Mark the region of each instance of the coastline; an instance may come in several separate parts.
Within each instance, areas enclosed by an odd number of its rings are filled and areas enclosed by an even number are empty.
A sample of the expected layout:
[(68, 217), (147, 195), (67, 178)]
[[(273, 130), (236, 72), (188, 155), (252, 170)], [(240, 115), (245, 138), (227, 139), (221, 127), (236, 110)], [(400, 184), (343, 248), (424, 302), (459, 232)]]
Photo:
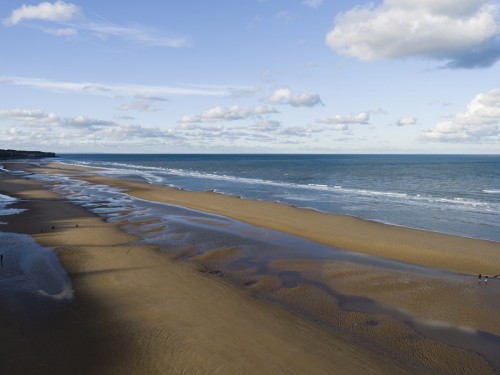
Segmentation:
[(212, 191), (245, 199), (262, 200), (334, 214), (347, 215), (393, 225), (460, 236), (500, 242), (500, 222), (498, 218), (500, 206), (494, 165), (499, 162), (499, 158), (477, 157), (405, 155), (394, 156), (356, 155), (289, 156), (223, 155), (210, 156), (182, 155), (71, 155), (62, 155), (58, 162), (103, 168), (103, 175), (175, 187), (192, 191)]
[[(187, 207), (196, 210), (217, 214), (250, 224), (268, 228), (305, 238), (325, 245), (370, 255), (384, 257), (408, 263), (473, 275), (482, 274), (498, 274), (500, 262), (500, 243), (492, 241), (450, 235), (434, 232), (386, 224), (379, 222), (360, 219), (352, 216), (331, 214), (304, 208), (298, 208), (273, 202), (251, 200), (213, 192), (194, 192), (161, 185), (155, 185), (133, 181), (95, 175), (79, 176), (81, 180), (98, 184), (103, 184), (127, 190), (128, 194), (139, 198)], [(72, 173), (73, 166), (56, 163), (48, 163), (53, 169), (44, 170), (50, 173)]]
[[(250, 269), (231, 269), (227, 266), (241, 255), (237, 248), (217, 248), (192, 257), (189, 264), (176, 262), (150, 245), (132, 243), (138, 239), (120, 231), (123, 221), (103, 224), (101, 219), (47, 191), (38, 182), (22, 180), (14, 184), (17, 195), (28, 199), (30, 211), (10, 218), (7, 228), (32, 234), (43, 246), (56, 246), (61, 261), (73, 280), (77, 298), (69, 310), (77, 317), (92, 303), (78, 300), (81, 294), (112, 311), (118, 321), (128, 321), (122, 326), (111, 325), (119, 337), (124, 331), (132, 343), (147, 341), (146, 348), (133, 348), (145, 358), (163, 354), (157, 347), (167, 344), (171, 336), (164, 337), (165, 329), (179, 333), (175, 324), (188, 327), (190, 348), (207, 350), (206, 334), (217, 336), (215, 358), (209, 360), (198, 352), (175, 353), (173, 361), (195, 360), (192, 369), (203, 370), (215, 361), (232, 359), (239, 363), (225, 364), (221, 373), (239, 372), (288, 373), (320, 373), (333, 371), (379, 373), (404, 373), (404, 366), (357, 343), (358, 340), (379, 344), (382, 350), (418, 368), (428, 361), (428, 370), (449, 373), (491, 373), (485, 360), (477, 351), (489, 358), (483, 342), (466, 350), (446, 342), (447, 331), (443, 333), (419, 325), (419, 319), (451, 322), (498, 335), (499, 322), (494, 313), (498, 307), (479, 301), (495, 291), (494, 287), (477, 289), (475, 278), (461, 277), (458, 282), (449, 275), (433, 277), (415, 275), (402, 271), (390, 271), (346, 262), (277, 259), (267, 263), (267, 274), (258, 274)], [(244, 213), (244, 221), (282, 231), (309, 238), (312, 230), (296, 225), (302, 221), (323, 228), (333, 223), (320, 215), (288, 206), (278, 207), (268, 202), (249, 201), (214, 193), (196, 193), (83, 173), (86, 169), (51, 164), (55, 169), (33, 168), (34, 172), (67, 174), (94, 183), (118, 187), (141, 199), (165, 201), (166, 196), (174, 204), (223, 215), (219, 210), (225, 210), (231, 218), (231, 208)], [(335, 221), (344, 231), (353, 226), (344, 243), (371, 245), (369, 239), (356, 242), (348, 236), (375, 236), (381, 227), (356, 220)], [(472, 258), (480, 256), (490, 248), (478, 240), (473, 240), (480, 252), (445, 263), (435, 247), (423, 249), (433, 257), (429, 260), (434, 268), (452, 269)], [(405, 240), (410, 233), (397, 227), (390, 231), (382, 229), (385, 243), (374, 244), (375, 248), (390, 247), (384, 256), (395, 257), (389, 242)], [(138, 366), (135, 370), (168, 365), (157, 357), (150, 363), (121, 358), (108, 368), (130, 370), (127, 366)], [(196, 272), (206, 267), (208, 271), (223, 269), (226, 276), (248, 286), (249, 294), (220, 280), (216, 274)], [(453, 247), (460, 239), (431, 235), (424, 243), (440, 240), (439, 246)], [(262, 296), (310, 318), (304, 319), (266, 302), (257, 300), (249, 295)], [(387, 309), (392, 304), (419, 318), (405, 323), (409, 316)], [(245, 352), (245, 365), (233, 356), (232, 344)], [(414, 252), (420, 250), (417, 240), (423, 234), (418, 231), (411, 239), (413, 247), (402, 247)], [(55, 222), (56, 232), (39, 234), (40, 219), (50, 228)], [(151, 332), (152, 317), (154, 327), (162, 332), (149, 341), (143, 337)], [(74, 340), (83, 342), (96, 333), (76, 331), (86, 339)], [(125, 344), (121, 342), (109, 355), (117, 355), (116, 350), (126, 351)], [(185, 314), (185, 310), (200, 309), (199, 315)], [(88, 225), (81, 224), (88, 215), (92, 218)], [(215, 315), (204, 321), (207, 310)], [(328, 328), (337, 325), (340, 335)], [(366, 296), (381, 303), (367, 303)], [(144, 308), (138, 308), (144, 298), (147, 302)], [(474, 300), (464, 306), (463, 298)], [(91, 324), (86, 318), (77, 324)], [(500, 263), (493, 255), (493, 266)], [(155, 296), (156, 290), (168, 289)], [(411, 372), (421, 372), (413, 368), (406, 368)], [(70, 327), (77, 322), (72, 316)], [(76, 219), (80, 223), (79, 228), (74, 227)], [(170, 306), (173, 298), (178, 306)], [(270, 350), (275, 344), (280, 348)]]

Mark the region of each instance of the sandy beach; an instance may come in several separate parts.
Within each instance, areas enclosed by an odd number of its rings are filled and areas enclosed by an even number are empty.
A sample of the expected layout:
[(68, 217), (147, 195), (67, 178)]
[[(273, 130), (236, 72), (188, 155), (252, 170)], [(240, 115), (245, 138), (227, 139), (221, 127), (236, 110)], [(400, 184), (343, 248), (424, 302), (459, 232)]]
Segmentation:
[[(391, 226), (344, 216), (327, 214), (268, 202), (254, 201), (208, 192), (194, 192), (101, 176), (88, 169), (52, 163), (41, 169), (17, 162), (7, 168), (63, 175), (91, 183), (119, 188), (131, 196), (150, 201), (162, 202), (220, 215), (259, 227), (272, 229), (318, 243), (362, 254), (403, 262), (388, 269), (369, 261), (359, 262), (340, 259), (320, 260), (306, 257), (293, 259), (280, 256), (253, 264), (244, 264), (246, 257), (240, 246), (221, 246), (198, 253), (185, 247), (168, 255), (121, 228), (131, 224), (124, 218), (109, 222), (66, 200), (39, 182), (7, 174), (0, 177), (0, 193), (23, 199), (14, 206), (28, 210), (8, 218), (1, 231), (30, 234), (43, 246), (53, 247), (72, 281), (75, 297), (70, 303), (53, 308), (14, 315), (5, 304), (0, 304), (0, 316), (6, 337), (0, 348), (0, 373), (201, 373), (240, 374), (368, 373), (372, 374), (405, 373), (494, 374), (500, 370), (496, 349), (500, 348), (500, 305), (493, 296), (500, 290), (496, 279), (486, 287), (477, 284), (477, 273), (500, 275), (500, 249), (498, 243)], [(132, 224), (160, 231), (146, 219)]]
[[(432, 232), (393, 226), (343, 215), (334, 215), (270, 202), (250, 200), (209, 192), (192, 192), (164, 186), (153, 185), (132, 181), (92, 175), (79, 178), (97, 184), (103, 184), (125, 189), (132, 195), (140, 198), (183, 206), (202, 211), (218, 214), (251, 224), (265, 227), (292, 234), (334, 247), (436, 268), (471, 274), (498, 274), (500, 261), (499, 244), (495, 242), (440, 234)], [(44, 171), (51, 173), (71, 173), (72, 166), (60, 168), (61, 164), (50, 164), (58, 169)]]

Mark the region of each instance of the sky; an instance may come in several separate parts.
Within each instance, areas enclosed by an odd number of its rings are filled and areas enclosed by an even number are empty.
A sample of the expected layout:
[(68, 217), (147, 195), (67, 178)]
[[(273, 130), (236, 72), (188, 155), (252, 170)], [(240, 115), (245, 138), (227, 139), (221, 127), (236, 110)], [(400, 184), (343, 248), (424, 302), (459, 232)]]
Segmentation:
[(118, 1), (87, 0), (61, 1), (1, 0), (0, 8), (0, 148), (49, 151), (60, 153), (100, 152), (115, 153), (421, 153), (500, 154), (500, 2), (496, 0), (387, 0), (370, 2), (361, 0), (166, 0)]

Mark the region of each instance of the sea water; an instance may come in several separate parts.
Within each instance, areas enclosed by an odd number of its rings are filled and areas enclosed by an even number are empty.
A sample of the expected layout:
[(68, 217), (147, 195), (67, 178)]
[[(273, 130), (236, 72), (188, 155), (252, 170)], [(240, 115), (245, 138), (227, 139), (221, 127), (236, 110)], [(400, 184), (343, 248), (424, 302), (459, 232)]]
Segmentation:
[(7, 223), (10, 215), (17, 214), (25, 210), (10, 207), (18, 200), (12, 197), (0, 194), (0, 253), (1, 257), (0, 268), (0, 297), (7, 304), (8, 308), (14, 311), (25, 311), (27, 306), (31, 307), (41, 301), (67, 301), (72, 299), (73, 291), (69, 277), (61, 266), (55, 253), (49, 248), (45, 248), (37, 244), (33, 238), (28, 235), (6, 232), (1, 227)]
[(463, 236), (500, 241), (500, 156), (494, 155), (182, 155), (66, 154), (60, 156), (60, 161), (93, 167), (106, 168), (104, 174), (172, 186), (194, 191), (212, 190), (245, 198), (274, 201), (331, 213), (345, 214), (369, 220)]
[[(0, 194), (0, 216), (12, 215), (15, 214), (20, 213), (25, 210), (21, 209), (14, 208), (8, 207), (12, 204), (18, 200), (14, 198), (6, 195)], [(5, 222), (0, 221), (0, 225)]]

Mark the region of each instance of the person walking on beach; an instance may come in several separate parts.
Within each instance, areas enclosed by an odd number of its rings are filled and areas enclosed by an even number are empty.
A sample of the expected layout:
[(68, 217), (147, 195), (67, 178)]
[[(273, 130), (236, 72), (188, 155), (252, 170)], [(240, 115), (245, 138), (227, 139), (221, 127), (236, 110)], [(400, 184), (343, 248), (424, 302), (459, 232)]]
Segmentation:
[(482, 274), (479, 274), (478, 279), (479, 285), (481, 283), (482, 279)]
[(484, 279), (485, 285), (486, 285), (488, 281), (488, 277), (489, 276), (485, 275), (485, 281)]

